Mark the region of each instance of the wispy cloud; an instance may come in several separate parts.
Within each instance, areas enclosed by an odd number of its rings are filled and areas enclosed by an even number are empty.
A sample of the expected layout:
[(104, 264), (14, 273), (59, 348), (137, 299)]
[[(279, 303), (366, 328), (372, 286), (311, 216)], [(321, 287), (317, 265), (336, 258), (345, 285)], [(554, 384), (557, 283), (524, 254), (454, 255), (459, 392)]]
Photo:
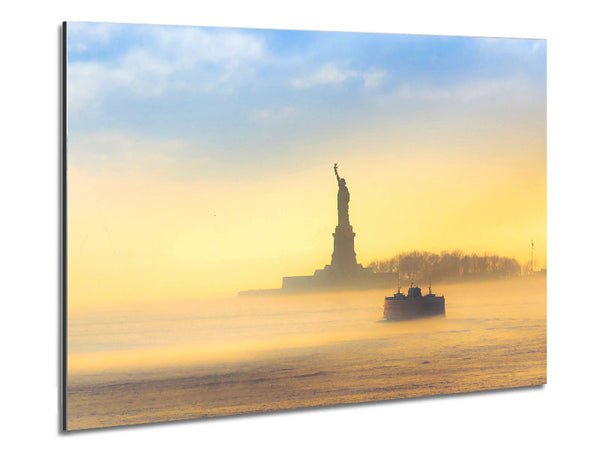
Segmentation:
[(281, 107), (272, 107), (262, 108), (254, 111), (251, 116), (254, 120), (258, 122), (267, 121), (287, 119), (293, 116), (296, 112), (295, 108), (288, 106), (283, 106)]
[(364, 72), (347, 69), (341, 69), (335, 64), (331, 63), (320, 67), (312, 73), (306, 76), (292, 79), (291, 86), (297, 89), (305, 89), (321, 85), (335, 85), (343, 83), (350, 79), (362, 79), (366, 88), (375, 88), (379, 86), (384, 76), (384, 71)]
[(412, 83), (414, 84), (404, 83), (396, 92), (397, 98), (419, 102), (436, 103), (447, 103), (464, 104), (482, 102), (490, 107), (499, 102), (521, 103), (530, 101), (537, 96), (540, 88), (535, 86), (531, 79), (521, 76), (510, 76), (503, 78), (496, 78), (469, 80), (451, 85), (440, 86)]
[(541, 50), (545, 50), (546, 46), (546, 41), (541, 39), (515, 39), (479, 38), (473, 42), (476, 42), (485, 56), (493, 55), (495, 56), (499, 54), (508, 55), (524, 60), (538, 54)]
[[(331, 139), (347, 135), (348, 131), (379, 127), (383, 129), (400, 117), (443, 116), (451, 111), (452, 116), (496, 120), (499, 113), (521, 120), (526, 113), (535, 118), (545, 117), (545, 41), (380, 35), (138, 25), (71, 23), (68, 29), (68, 103), (70, 143), (88, 133), (123, 134), (129, 136), (143, 136), (149, 141), (140, 146), (130, 142), (123, 145), (116, 141), (70, 147), (70, 155), (79, 152), (93, 158), (105, 148), (131, 149), (144, 147), (158, 155), (177, 155), (182, 159), (208, 155), (213, 161), (221, 162), (233, 159), (249, 164), (260, 159), (257, 155), (280, 158), (287, 154), (282, 148), (300, 148), (299, 142)], [(167, 142), (180, 142), (171, 152), (151, 146), (155, 139), (162, 147)]]
[(228, 62), (247, 59), (254, 60), (261, 59), (265, 54), (264, 42), (255, 35), (241, 30), (208, 30), (200, 28), (159, 27), (155, 29), (148, 29), (144, 32), (156, 41), (156, 50), (168, 52), (175, 61), (188, 67), (199, 61), (216, 62)]
[(374, 72), (366, 73), (362, 75), (364, 82), (365, 87), (370, 89), (379, 87), (386, 73), (382, 71), (376, 71)]
[(69, 22), (67, 27), (70, 44), (68, 51), (72, 54), (77, 54), (85, 52), (91, 48), (100, 45), (107, 45), (121, 25), (110, 23), (71, 22)]
[[(138, 174), (142, 173), (153, 176), (181, 177), (182, 173), (202, 170), (211, 161), (206, 153), (198, 151), (197, 146), (187, 141), (170, 139), (161, 140), (141, 138), (123, 133), (96, 133), (70, 139), (68, 143), (69, 164), (82, 172), (92, 175), (124, 175), (130, 173)], [(180, 157), (185, 154), (184, 164)]]
[[(133, 46), (125, 53), (116, 57), (90, 61), (84, 60), (70, 62), (68, 68), (68, 105), (70, 112), (76, 112), (86, 106), (93, 105), (102, 100), (103, 96), (116, 89), (124, 89), (135, 95), (152, 97), (162, 94), (167, 87), (177, 89), (211, 90), (235, 76), (240, 66), (244, 61), (261, 59), (264, 54), (264, 44), (260, 38), (242, 31), (232, 30), (207, 31), (199, 28), (159, 27), (144, 27), (139, 30), (137, 37), (144, 45)], [(73, 34), (68, 37), (70, 44), (69, 51), (79, 52), (89, 48), (89, 40), (109, 44), (120, 28), (106, 24), (106, 27), (69, 26), (68, 33), (74, 28)], [(206, 76), (192, 79), (184, 73), (196, 69), (201, 65), (207, 65)], [(183, 75), (172, 80), (178, 74)]]

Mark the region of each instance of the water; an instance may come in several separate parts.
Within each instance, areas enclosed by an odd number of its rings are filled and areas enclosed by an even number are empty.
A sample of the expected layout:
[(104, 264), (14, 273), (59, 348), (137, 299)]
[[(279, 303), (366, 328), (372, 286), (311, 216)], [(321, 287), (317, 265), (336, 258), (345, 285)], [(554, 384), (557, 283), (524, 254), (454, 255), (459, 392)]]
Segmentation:
[(384, 291), (323, 294), (287, 297), (244, 298), (90, 309), (69, 311), (68, 429), (78, 429), (236, 414), (249, 412), (379, 400), (544, 384), (546, 380), (546, 279), (541, 277), (477, 283), (440, 286), (433, 290), (446, 296), (446, 316), (403, 322), (382, 321)]

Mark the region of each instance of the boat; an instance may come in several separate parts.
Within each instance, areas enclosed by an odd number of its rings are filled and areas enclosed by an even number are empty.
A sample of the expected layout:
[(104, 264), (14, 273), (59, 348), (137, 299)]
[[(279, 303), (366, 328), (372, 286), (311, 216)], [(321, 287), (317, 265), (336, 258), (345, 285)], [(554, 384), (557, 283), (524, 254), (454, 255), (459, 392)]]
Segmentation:
[(432, 293), (430, 282), (429, 289), (429, 294), (422, 295), (421, 289), (412, 283), (406, 295), (399, 289), (393, 296), (385, 297), (384, 312), (384, 318), (388, 320), (408, 320), (417, 318), (441, 315), (445, 315), (445, 299), (443, 295), (439, 296)]

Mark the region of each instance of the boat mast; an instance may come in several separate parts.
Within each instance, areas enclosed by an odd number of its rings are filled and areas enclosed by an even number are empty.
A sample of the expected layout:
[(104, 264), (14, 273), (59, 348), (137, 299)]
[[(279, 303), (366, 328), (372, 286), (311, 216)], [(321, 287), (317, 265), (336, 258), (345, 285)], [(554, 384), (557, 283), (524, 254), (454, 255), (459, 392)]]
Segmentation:
[(397, 269), (398, 277), (398, 293), (400, 293), (401, 287), (400, 270), (400, 255), (398, 255)]

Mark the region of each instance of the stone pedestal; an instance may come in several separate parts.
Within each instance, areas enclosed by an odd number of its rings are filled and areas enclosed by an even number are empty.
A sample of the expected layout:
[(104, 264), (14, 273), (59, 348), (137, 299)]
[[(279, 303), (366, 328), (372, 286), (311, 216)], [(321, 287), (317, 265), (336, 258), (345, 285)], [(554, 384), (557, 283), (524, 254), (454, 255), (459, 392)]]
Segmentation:
[(332, 255), (331, 266), (333, 270), (342, 274), (347, 274), (349, 275), (357, 269), (357, 265), (356, 254), (354, 248), (354, 241), (355, 233), (354, 233), (351, 225), (338, 225), (332, 235), (334, 238), (334, 250)]

